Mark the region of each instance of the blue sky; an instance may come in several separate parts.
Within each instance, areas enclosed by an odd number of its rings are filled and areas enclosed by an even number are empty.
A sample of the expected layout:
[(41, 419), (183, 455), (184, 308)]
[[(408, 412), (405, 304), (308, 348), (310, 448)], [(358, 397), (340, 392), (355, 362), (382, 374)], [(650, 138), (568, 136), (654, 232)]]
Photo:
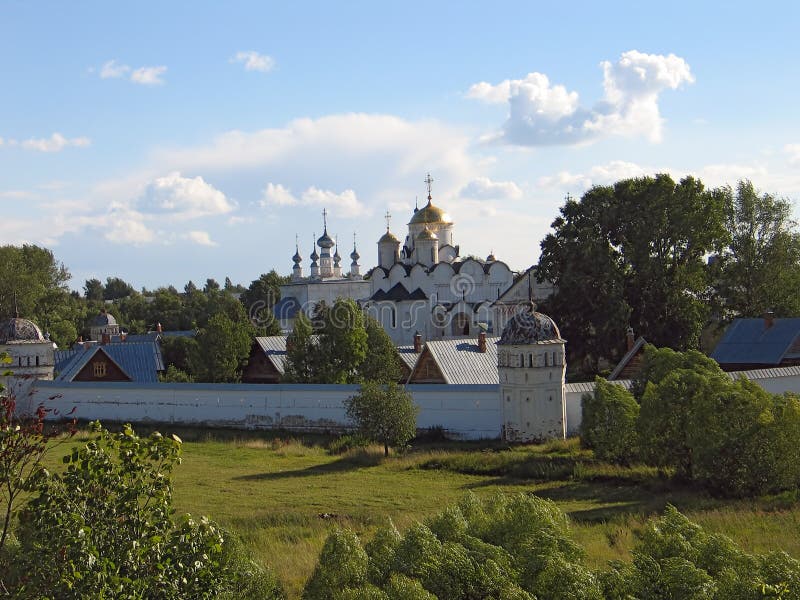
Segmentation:
[(416, 196), (424, 199), (426, 172), (434, 176), (434, 201), (448, 210), (456, 222), (455, 236), (464, 254), (495, 254), (518, 270), (537, 262), (539, 246), (567, 193), (578, 196), (589, 186), (656, 172), (698, 176), (710, 187), (750, 178), (759, 188), (795, 200), (800, 197), (799, 40), (797, 3), (597, 2), (332, 3), (200, 2), (75, 3), (6, 1), (0, 4), (0, 200), (4, 213), (0, 242), (46, 244), (71, 269), (76, 290), (90, 277), (120, 276), (138, 287), (229, 277), (245, 284), (272, 268), (289, 274), (296, 235), (304, 258), (310, 253), (312, 234), (320, 234), (323, 206), (330, 211), (329, 231), (340, 236), (346, 257), (356, 231), (364, 269), (373, 265), (386, 210), (392, 212), (392, 230), (403, 235)]

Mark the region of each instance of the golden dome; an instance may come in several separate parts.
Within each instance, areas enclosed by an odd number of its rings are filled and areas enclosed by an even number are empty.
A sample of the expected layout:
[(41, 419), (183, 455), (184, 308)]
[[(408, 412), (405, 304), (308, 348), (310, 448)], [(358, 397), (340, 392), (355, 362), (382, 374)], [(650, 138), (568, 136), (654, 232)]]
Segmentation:
[(429, 196), (428, 202), (423, 208), (416, 211), (409, 224), (451, 224), (452, 221), (449, 215), (443, 210), (433, 205)]
[(396, 237), (387, 229), (387, 232), (380, 238), (378, 242), (379, 244), (384, 243), (395, 243), (399, 244), (400, 240)]
[(417, 236), (416, 240), (436, 240), (439, 238), (435, 234), (430, 231), (426, 226), (425, 229)]

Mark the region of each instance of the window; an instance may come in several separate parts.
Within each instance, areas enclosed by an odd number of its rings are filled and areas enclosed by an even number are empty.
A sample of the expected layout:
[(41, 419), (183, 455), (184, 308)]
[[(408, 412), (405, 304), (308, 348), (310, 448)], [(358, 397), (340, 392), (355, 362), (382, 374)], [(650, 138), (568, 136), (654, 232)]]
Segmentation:
[(93, 364), (93, 372), (95, 377), (102, 378), (107, 375), (107, 363), (103, 361), (100, 361)]
[(391, 324), (392, 328), (396, 328), (397, 327), (396, 318), (396, 311), (395, 307), (391, 307)]
[(531, 354), (529, 354), (529, 367), (533, 367), (533, 355)]
[(37, 367), (40, 366), (40, 357), (37, 355), (35, 358), (35, 363)]

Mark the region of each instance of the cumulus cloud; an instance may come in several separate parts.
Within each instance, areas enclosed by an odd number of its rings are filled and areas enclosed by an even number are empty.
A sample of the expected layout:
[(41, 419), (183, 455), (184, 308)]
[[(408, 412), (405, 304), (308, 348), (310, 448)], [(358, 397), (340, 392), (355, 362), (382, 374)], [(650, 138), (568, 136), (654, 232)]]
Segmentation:
[(208, 232), (199, 230), (190, 231), (183, 235), (182, 238), (198, 245), (212, 247), (219, 245), (211, 239)]
[(273, 58), (267, 55), (261, 54), (255, 51), (238, 51), (230, 60), (230, 62), (243, 64), (246, 71), (270, 72), (274, 67), (275, 63)]
[(88, 147), (91, 143), (87, 137), (78, 137), (69, 139), (57, 132), (52, 134), (49, 138), (32, 138), (21, 142), (20, 145), (25, 149), (49, 153), (58, 152), (69, 146), (76, 147)]
[(322, 189), (312, 186), (308, 188), (298, 197), (292, 194), (289, 189), (279, 184), (268, 183), (262, 194), (261, 205), (265, 207), (270, 206), (290, 206), (294, 205), (313, 206), (328, 208), (332, 215), (348, 218), (362, 216), (369, 212), (368, 208), (358, 200), (355, 192), (351, 189), (347, 189), (340, 193)]
[(512, 144), (527, 146), (586, 143), (602, 137), (615, 135), (632, 136), (643, 136), (654, 142), (661, 141), (663, 124), (658, 103), (662, 91), (678, 89), (681, 85), (695, 82), (687, 61), (673, 54), (665, 55), (649, 54), (631, 50), (623, 53), (616, 63), (602, 61), (604, 97), (591, 108), (581, 107), (577, 93), (568, 91), (563, 85), (553, 85), (547, 76), (539, 72), (530, 73), (524, 79), (506, 80), (495, 85), (485, 82), (476, 83), (468, 89), (467, 97), (493, 104), (508, 103), (509, 116), (502, 130), (490, 138)]
[(177, 171), (162, 177), (157, 178), (146, 186), (144, 193), (139, 197), (135, 204), (137, 209), (146, 214), (156, 215), (175, 220), (185, 220), (208, 216), (223, 215), (231, 212), (236, 208), (236, 204), (227, 198), (224, 193), (205, 181), (199, 176), (192, 178), (184, 177)]
[(572, 173), (568, 171), (562, 171), (555, 174), (541, 177), (537, 180), (538, 187), (545, 189), (574, 190), (586, 190), (595, 185), (607, 185), (622, 179), (644, 176), (656, 172), (652, 170), (647, 170), (641, 166), (631, 162), (621, 161), (611, 161), (603, 165), (597, 165), (582, 173)]
[(522, 191), (518, 185), (511, 181), (493, 181), (487, 177), (476, 177), (460, 190), (459, 196), (480, 200), (486, 200), (519, 199), (522, 195)]
[(159, 85), (164, 83), (163, 75), (167, 70), (167, 66), (145, 66), (134, 68), (126, 64), (119, 63), (115, 58), (104, 63), (99, 70), (99, 75), (101, 79), (105, 79), (128, 78), (131, 82), (142, 85)]

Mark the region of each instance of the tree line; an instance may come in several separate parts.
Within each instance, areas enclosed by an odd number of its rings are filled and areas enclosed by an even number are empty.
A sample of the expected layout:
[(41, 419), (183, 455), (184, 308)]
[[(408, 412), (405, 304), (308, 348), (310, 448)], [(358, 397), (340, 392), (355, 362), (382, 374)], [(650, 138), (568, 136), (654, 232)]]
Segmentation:
[(579, 200), (568, 198), (552, 225), (553, 230), (542, 242), (537, 277), (554, 283), (556, 294), (543, 302), (542, 309), (554, 316), (567, 343), (568, 367), (573, 378), (592, 377), (603, 370), (603, 362), (614, 364), (625, 351), (625, 333), (629, 326), (656, 346), (679, 350), (698, 349), (732, 318), (761, 316), (767, 310), (781, 318), (800, 315), (800, 297), (796, 292), (800, 279), (800, 239), (789, 200), (758, 192), (749, 181), (740, 181), (736, 187), (706, 188), (700, 180), (689, 176), (676, 183), (669, 175), (659, 174), (591, 188)]

